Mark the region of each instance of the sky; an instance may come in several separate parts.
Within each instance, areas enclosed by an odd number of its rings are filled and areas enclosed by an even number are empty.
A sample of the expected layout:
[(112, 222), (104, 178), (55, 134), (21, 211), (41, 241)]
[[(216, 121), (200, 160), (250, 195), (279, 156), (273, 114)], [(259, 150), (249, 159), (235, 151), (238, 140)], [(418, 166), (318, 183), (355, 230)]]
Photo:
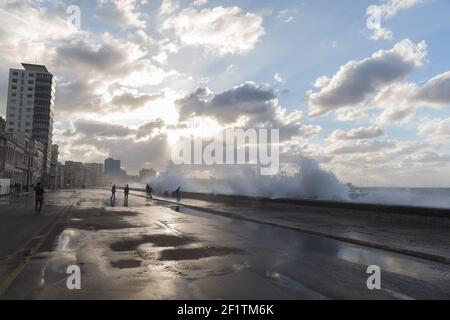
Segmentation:
[(6, 114), (8, 69), (20, 67), (21, 62), (45, 64), (57, 79), (57, 93), (54, 140), (61, 148), (60, 161), (102, 162), (108, 156), (121, 159), (124, 169), (133, 174), (143, 167), (162, 169), (169, 158), (171, 147), (181, 137), (190, 134), (207, 137), (226, 127), (268, 127), (280, 129), (282, 161), (286, 168), (295, 166), (299, 157), (313, 158), (324, 168), (333, 171), (342, 181), (364, 186), (415, 187), (450, 187), (450, 0), (355, 0), (347, 1), (185, 0), (101, 0), (91, 1), (2, 0), (0, 4), (0, 114)]

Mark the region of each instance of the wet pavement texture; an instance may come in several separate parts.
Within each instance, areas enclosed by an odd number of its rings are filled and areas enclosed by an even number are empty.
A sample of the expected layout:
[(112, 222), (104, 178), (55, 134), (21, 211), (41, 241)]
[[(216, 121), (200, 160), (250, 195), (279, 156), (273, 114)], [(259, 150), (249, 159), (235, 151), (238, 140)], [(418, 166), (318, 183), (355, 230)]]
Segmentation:
[[(126, 207), (120, 193), (112, 204), (109, 192), (101, 190), (65, 190), (47, 194), (43, 215), (37, 217), (32, 210), (32, 198), (1, 200), (0, 205), (0, 299), (450, 299), (450, 265), (351, 244), (283, 228), (219, 216), (173, 205), (167, 205), (131, 196)], [(368, 265), (378, 265), (381, 269), (381, 290), (368, 290), (366, 283), (369, 276), (366, 272)], [(68, 290), (66, 282), (68, 278), (67, 267), (75, 264), (81, 268), (81, 290)]]
[[(346, 210), (323, 207), (311, 207), (287, 204), (267, 203), (259, 203), (255, 201), (243, 201), (243, 203), (200, 200), (196, 199), (182, 198), (180, 205), (196, 208), (197, 207), (205, 209), (220, 215), (259, 222), (266, 224), (279, 226), (328, 237), (335, 239), (400, 253), (409, 254), (421, 258), (427, 258), (434, 261), (450, 263), (450, 227), (447, 219), (436, 219), (431, 222), (424, 218), (419, 221), (408, 221), (408, 218), (398, 219), (401, 215), (385, 214), (383, 219), (370, 217), (370, 211), (364, 212), (350, 212)], [(157, 197), (165, 201), (175, 201), (174, 199)], [(138, 195), (143, 195), (143, 192), (133, 191)]]

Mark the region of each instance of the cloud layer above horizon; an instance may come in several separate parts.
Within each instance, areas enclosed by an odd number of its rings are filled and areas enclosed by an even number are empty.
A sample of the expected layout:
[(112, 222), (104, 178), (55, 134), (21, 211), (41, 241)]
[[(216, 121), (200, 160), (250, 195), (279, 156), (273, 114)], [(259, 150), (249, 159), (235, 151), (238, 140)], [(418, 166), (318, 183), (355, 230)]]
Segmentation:
[[(6, 113), (6, 100), (8, 69), (20, 66), (21, 61), (44, 63), (57, 79), (57, 100), (54, 139), (61, 147), (61, 160), (77, 160), (87, 162), (101, 162), (108, 156), (120, 158), (128, 172), (133, 173), (144, 167), (164, 168), (170, 156), (170, 148), (180, 137), (190, 134), (207, 138), (228, 127), (266, 127), (280, 129), (283, 169), (295, 170), (299, 156), (314, 158), (324, 167), (334, 171), (342, 181), (362, 185), (397, 186), (449, 186), (450, 176), (450, 66), (447, 58), (450, 48), (444, 35), (450, 35), (450, 22), (439, 20), (439, 12), (450, 8), (449, 2), (418, 0), (411, 1), (379, 0), (356, 2), (339, 6), (329, 1), (337, 17), (330, 18), (319, 5), (291, 0), (279, 4), (264, 0), (247, 2), (210, 0), (177, 1), (173, 0), (127, 0), (67, 1), (7, 0), (0, 3), (0, 89), (2, 114)], [(366, 27), (368, 7), (378, 5), (382, 25), (377, 31)], [(68, 22), (67, 7), (74, 4), (81, 8), (81, 29)], [(419, 18), (427, 22), (421, 29), (407, 24)]]

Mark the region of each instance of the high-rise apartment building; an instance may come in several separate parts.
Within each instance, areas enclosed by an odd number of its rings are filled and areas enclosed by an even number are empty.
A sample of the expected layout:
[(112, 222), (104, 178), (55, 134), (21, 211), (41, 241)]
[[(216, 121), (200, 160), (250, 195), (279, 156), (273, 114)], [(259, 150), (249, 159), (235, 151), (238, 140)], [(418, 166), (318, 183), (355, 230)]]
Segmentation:
[(105, 175), (116, 176), (120, 175), (121, 171), (121, 161), (119, 160), (115, 160), (111, 158), (109, 158), (104, 161), (104, 173)]
[(56, 84), (54, 77), (43, 65), (28, 64), (22, 63), (23, 69), (10, 69), (9, 78), (6, 123), (5, 133), (27, 133), (31, 134), (32, 138), (38, 140), (44, 144), (45, 148), (45, 154), (43, 168), (43, 175), (47, 181), (50, 171), (53, 123), (55, 102)]

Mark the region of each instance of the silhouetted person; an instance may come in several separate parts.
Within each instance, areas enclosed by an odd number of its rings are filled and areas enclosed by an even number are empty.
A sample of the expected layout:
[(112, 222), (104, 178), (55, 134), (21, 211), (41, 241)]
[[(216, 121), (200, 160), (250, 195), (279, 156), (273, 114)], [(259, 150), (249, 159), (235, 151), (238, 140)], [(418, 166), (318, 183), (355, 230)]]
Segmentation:
[(180, 203), (181, 197), (181, 187), (178, 187), (175, 191), (175, 195), (178, 203), (179, 201)]
[(129, 192), (130, 190), (129, 185), (126, 185), (125, 189), (124, 187), (124, 197), (125, 201), (128, 201)]
[(37, 213), (41, 213), (42, 208), (43, 204), (45, 191), (43, 187), (42, 188), (41, 183), (36, 183), (38, 184), (34, 187), (35, 197), (35, 212)]
[(147, 183), (146, 187), (147, 197), (150, 197), (148, 198), (152, 199), (152, 189)]
[(111, 191), (112, 192), (111, 201), (115, 201), (116, 187), (116, 185), (113, 185)]

